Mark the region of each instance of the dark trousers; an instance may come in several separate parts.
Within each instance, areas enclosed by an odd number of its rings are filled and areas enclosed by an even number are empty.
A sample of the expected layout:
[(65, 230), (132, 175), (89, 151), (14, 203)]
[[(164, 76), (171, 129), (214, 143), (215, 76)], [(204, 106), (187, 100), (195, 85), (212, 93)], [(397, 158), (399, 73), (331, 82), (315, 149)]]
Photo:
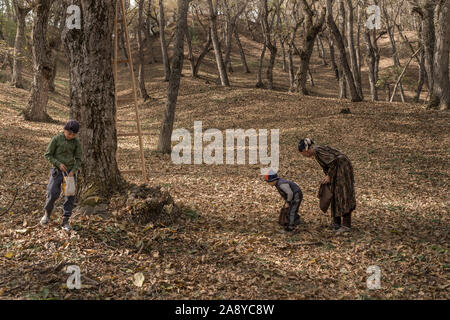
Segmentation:
[[(59, 169), (53, 168), (50, 171), (50, 175), (49, 182), (47, 188), (47, 193), (46, 202), (44, 208), (45, 211), (50, 215), (53, 210), (55, 201), (59, 198), (61, 191), (61, 185), (63, 181), (63, 173)], [(63, 216), (68, 218), (71, 216), (73, 208), (74, 208), (75, 196), (65, 196), (65, 200), (63, 206)]]
[(341, 221), (341, 216), (333, 217), (333, 220), (335, 224), (344, 226), (350, 228), (351, 228), (351, 213), (349, 213), (347, 214), (342, 216), (342, 224)]
[(291, 201), (288, 209), (288, 213), (289, 225), (293, 226), (296, 220), (298, 220), (300, 218), (298, 214), (299, 207), (301, 203), (303, 197), (301, 192), (296, 192), (293, 197), (292, 201)]

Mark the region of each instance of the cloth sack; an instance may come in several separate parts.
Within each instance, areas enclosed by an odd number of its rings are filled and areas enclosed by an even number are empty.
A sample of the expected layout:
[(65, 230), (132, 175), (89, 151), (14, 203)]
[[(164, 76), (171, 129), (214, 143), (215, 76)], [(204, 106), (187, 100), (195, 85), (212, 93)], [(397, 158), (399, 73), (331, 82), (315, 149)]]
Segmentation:
[(289, 224), (288, 215), (288, 208), (283, 208), (285, 207), (281, 208), (279, 217), (278, 222), (283, 227), (288, 225)]
[(333, 195), (331, 191), (330, 184), (321, 184), (319, 188), (318, 195), (319, 201), (320, 199), (319, 205), (321, 210), (325, 213), (326, 213), (330, 205)]

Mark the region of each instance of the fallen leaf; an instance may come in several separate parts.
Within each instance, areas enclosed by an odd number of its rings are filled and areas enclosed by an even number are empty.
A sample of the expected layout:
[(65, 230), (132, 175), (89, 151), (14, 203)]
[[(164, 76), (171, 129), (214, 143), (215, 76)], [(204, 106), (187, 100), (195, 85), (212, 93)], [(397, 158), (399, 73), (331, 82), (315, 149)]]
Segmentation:
[(145, 279), (145, 278), (142, 272), (141, 272), (134, 274), (133, 281), (134, 285), (138, 287), (142, 287), (143, 283)]

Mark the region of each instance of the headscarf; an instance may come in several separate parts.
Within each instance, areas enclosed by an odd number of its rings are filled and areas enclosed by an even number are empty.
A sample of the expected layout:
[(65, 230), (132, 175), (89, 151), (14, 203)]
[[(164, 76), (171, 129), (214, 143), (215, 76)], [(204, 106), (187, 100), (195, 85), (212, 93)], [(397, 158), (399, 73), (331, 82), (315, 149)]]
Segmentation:
[(310, 146), (314, 144), (314, 140), (313, 140), (309, 138), (305, 138), (301, 140), (300, 141), (298, 145), (298, 149), (300, 153), (301, 152), (304, 150), (309, 150)]

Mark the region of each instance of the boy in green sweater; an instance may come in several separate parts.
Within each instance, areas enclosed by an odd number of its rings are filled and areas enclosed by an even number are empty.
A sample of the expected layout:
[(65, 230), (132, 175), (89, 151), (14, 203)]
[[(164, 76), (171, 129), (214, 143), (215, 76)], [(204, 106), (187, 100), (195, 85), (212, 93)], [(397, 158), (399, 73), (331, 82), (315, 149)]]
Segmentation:
[[(79, 123), (75, 120), (69, 120), (64, 127), (64, 131), (53, 137), (46, 150), (45, 157), (53, 166), (50, 171), (50, 175), (47, 192), (46, 202), (44, 208), (45, 212), (39, 223), (42, 225), (47, 225), (54, 207), (55, 201), (59, 198), (61, 191), (61, 185), (63, 181), (63, 175), (74, 176), (81, 165), (82, 153), (80, 141), (76, 137), (79, 130)], [(63, 205), (63, 215), (62, 228), (67, 231), (70, 231), (69, 219), (74, 208), (75, 196), (65, 196), (65, 201)]]

